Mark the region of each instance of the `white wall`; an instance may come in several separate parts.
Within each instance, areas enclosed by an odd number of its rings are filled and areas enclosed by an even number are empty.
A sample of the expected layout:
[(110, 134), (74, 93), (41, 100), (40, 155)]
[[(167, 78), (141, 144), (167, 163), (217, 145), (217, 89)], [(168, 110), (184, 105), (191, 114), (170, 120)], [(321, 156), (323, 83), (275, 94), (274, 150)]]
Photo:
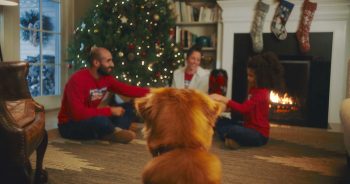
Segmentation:
[[(329, 107), (328, 122), (338, 124), (340, 123), (339, 112), (340, 103), (345, 97), (346, 90), (347, 60), (350, 55), (349, 41), (350, 39), (349, 27), (350, 11), (350, 0), (313, 0), (313, 2), (317, 2), (318, 6), (311, 27), (311, 32), (333, 32), (333, 42), (331, 68), (331, 79), (330, 90)], [(218, 2), (223, 9), (223, 30), (222, 67), (228, 70), (229, 79), (228, 84), (228, 91), (229, 97), (231, 97), (232, 91), (232, 87), (233, 49), (234, 33), (249, 33), (254, 14), (254, 7), (257, 1), (233, 0), (227, 0)], [(300, 18), (302, 1), (298, 0), (289, 0), (296, 5), (293, 10), (286, 25), (287, 32), (296, 32)], [(270, 25), (274, 15), (278, 3), (276, 3), (272, 0), (265, 0), (264, 2), (270, 4), (270, 9), (266, 17), (263, 29), (263, 33), (270, 33)]]
[(20, 41), (19, 32), (19, 13), (18, 6), (4, 6), (3, 9), (3, 14), (2, 18), (3, 26), (2, 24), (3, 33), (3, 37), (0, 39), (4, 42), (1, 43), (3, 55), (5, 61), (18, 61), (20, 57), (19, 56), (19, 45)]

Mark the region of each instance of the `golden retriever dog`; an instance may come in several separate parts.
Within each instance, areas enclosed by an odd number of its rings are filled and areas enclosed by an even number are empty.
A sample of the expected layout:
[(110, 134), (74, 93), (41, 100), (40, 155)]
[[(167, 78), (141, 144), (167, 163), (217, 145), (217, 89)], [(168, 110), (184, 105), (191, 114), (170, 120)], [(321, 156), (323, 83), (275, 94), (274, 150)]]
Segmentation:
[(150, 93), (145, 97), (135, 99), (135, 107), (138, 113), (144, 120), (145, 126), (143, 130), (147, 143), (148, 148), (154, 158), (144, 167), (142, 178), (144, 184), (217, 184), (221, 183), (221, 163), (217, 157), (209, 152), (212, 143), (213, 129), (217, 118), (220, 113), (222, 108), (220, 104), (210, 99), (207, 95), (195, 90), (187, 89), (162, 88), (152, 89)]

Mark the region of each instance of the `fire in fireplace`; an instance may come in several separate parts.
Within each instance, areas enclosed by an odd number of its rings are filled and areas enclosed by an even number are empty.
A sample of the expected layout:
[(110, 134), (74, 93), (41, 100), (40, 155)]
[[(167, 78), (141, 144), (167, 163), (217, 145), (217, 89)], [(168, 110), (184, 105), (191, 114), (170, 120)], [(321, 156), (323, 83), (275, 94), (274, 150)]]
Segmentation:
[(289, 122), (297, 122), (306, 121), (305, 112), (307, 104), (306, 103), (308, 92), (308, 84), (310, 65), (310, 60), (280, 60), (284, 68), (285, 72), (286, 93), (282, 95), (277, 94), (273, 91), (270, 92), (270, 118), (272, 121)]
[(304, 116), (304, 111), (305, 107), (301, 104), (297, 97), (292, 97), (287, 93), (286, 93), (282, 96), (279, 95), (273, 91), (271, 91), (270, 94), (270, 99), (269, 112), (270, 120), (285, 123), (291, 122), (295, 123), (304, 121), (305, 117)]
[(277, 93), (273, 91), (271, 91), (270, 94), (270, 103), (269, 107), (271, 112), (274, 113), (287, 113), (296, 111), (300, 109), (300, 104), (296, 102), (298, 101), (292, 97), (290, 97), (288, 93), (284, 93), (284, 94), (285, 95), (281, 96)]

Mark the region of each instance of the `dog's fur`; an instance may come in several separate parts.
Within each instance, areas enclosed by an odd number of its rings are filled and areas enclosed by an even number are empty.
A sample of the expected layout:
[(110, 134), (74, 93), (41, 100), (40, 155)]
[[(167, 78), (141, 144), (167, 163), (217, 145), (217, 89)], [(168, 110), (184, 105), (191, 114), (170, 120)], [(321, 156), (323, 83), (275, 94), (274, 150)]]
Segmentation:
[(144, 121), (145, 125), (143, 130), (146, 138), (149, 151), (155, 156), (145, 167), (143, 173), (143, 184), (217, 184), (221, 183), (221, 164), (218, 158), (214, 155), (208, 152), (212, 142), (213, 129), (216, 119), (221, 112), (222, 107), (219, 103), (212, 100), (207, 95), (195, 90), (185, 89), (162, 88), (152, 89), (150, 94), (145, 97), (141, 98), (135, 100), (135, 108)]

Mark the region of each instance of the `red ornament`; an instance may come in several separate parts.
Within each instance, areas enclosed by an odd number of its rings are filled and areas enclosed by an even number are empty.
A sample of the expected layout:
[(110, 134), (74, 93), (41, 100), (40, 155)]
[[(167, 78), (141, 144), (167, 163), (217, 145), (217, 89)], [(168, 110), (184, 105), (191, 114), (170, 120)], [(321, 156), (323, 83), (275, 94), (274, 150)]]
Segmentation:
[(141, 51), (141, 56), (145, 57), (147, 54), (144, 50), (142, 53)]
[(156, 40), (155, 44), (158, 46), (160, 45), (160, 40)]
[(161, 74), (159, 73), (161, 72), (157, 72), (156, 75), (157, 78), (159, 78)]
[(175, 37), (175, 30), (172, 28), (170, 28), (169, 31), (169, 40), (173, 40)]
[(131, 42), (128, 46), (129, 51), (130, 50), (134, 50), (135, 49), (135, 45), (132, 43)]
[(65, 66), (69, 69), (71, 69), (73, 67), (72, 64), (68, 64)]

